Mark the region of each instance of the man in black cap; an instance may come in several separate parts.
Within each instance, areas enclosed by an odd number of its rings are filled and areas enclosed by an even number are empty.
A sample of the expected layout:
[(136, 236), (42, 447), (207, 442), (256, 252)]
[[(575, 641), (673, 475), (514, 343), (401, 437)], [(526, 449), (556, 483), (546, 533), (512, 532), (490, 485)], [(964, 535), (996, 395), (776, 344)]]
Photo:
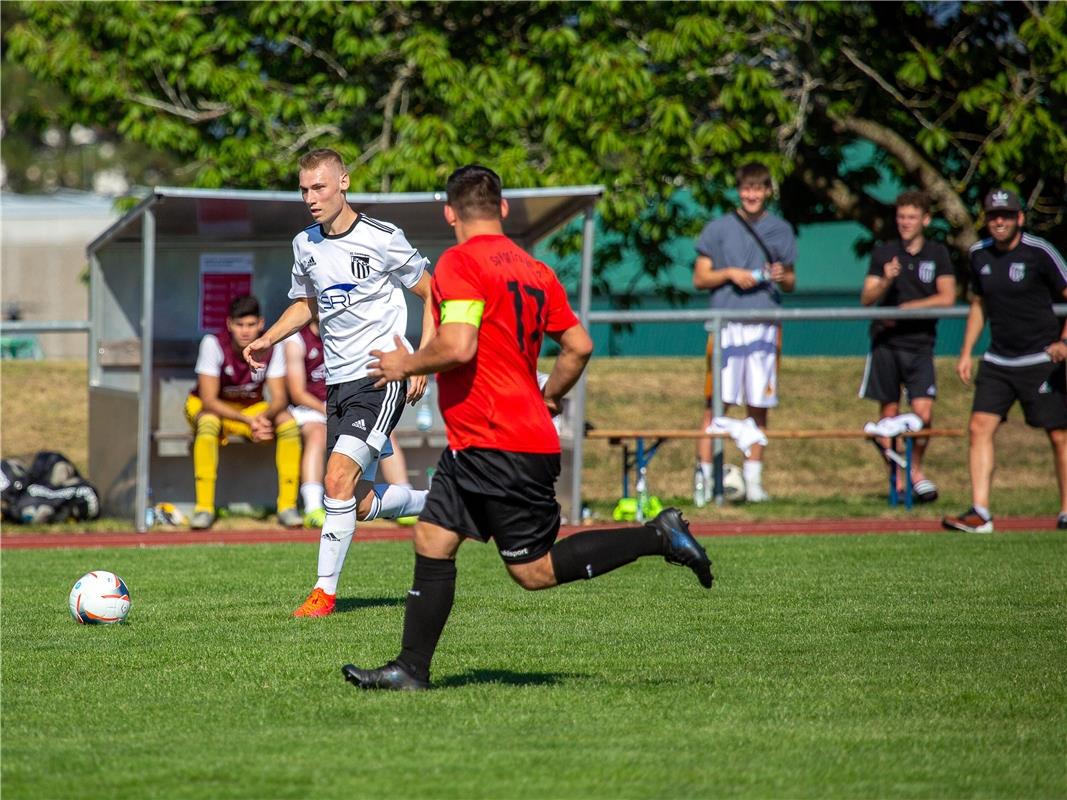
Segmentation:
[(1045, 429), (1053, 448), (1061, 505), (1056, 528), (1067, 529), (1067, 327), (1053, 312), (1052, 305), (1067, 299), (1067, 262), (1048, 241), (1023, 231), (1025, 217), (1019, 197), (1007, 189), (995, 189), (986, 196), (984, 206), (989, 237), (971, 247), (970, 267), (973, 296), (956, 373), (966, 385), (970, 383), (972, 369), (971, 354), (988, 317), (990, 324), (990, 343), (977, 376), (969, 429), (970, 439), (969, 463), (972, 485), (972, 507), (960, 516), (943, 518), (944, 528), (988, 534), (994, 530), (989, 501), (994, 462), (994, 434), (1016, 400), (1020, 400), (1027, 425)]

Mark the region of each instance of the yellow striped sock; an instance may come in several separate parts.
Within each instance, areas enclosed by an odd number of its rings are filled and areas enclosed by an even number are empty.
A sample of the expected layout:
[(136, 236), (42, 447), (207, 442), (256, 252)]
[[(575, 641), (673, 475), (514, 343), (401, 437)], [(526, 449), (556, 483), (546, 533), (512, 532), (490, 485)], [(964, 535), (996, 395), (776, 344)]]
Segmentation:
[(215, 512), (215, 493), (219, 454), (219, 438), (221, 430), (221, 421), (217, 416), (204, 414), (197, 421), (193, 450), (194, 475), (196, 500), (195, 511)]
[(297, 423), (292, 419), (276, 427), (275, 431), (276, 445), (276, 466), (279, 480), (277, 505), (278, 511), (296, 507), (299, 488), (301, 450), (301, 439)]

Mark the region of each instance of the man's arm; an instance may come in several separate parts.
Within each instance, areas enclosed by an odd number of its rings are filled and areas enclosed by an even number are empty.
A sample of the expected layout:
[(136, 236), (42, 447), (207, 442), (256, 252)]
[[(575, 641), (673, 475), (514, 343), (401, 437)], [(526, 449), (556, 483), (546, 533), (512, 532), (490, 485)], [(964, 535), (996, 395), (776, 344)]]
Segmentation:
[(712, 290), (731, 282), (743, 290), (754, 288), (760, 281), (748, 270), (732, 267), (715, 268), (711, 258), (705, 255), (698, 255), (694, 263), (693, 284), (694, 288)]
[(985, 325), (985, 312), (983, 299), (976, 294), (972, 299), (966, 323), (964, 336), (959, 359), (956, 368), (957, 374), (965, 385), (969, 385), (972, 371), (971, 357), (973, 349)]
[(369, 354), (378, 360), (369, 363), (368, 376), (380, 379), (374, 386), (379, 387), (391, 382), (402, 380), (414, 375), (426, 375), (447, 371), (469, 362), (475, 357), (478, 347), (478, 327), (464, 322), (452, 322), (442, 324), (428, 346), (413, 353), (408, 352), (399, 336), (394, 337), (396, 349), (389, 351), (373, 350)]
[[(1060, 333), (1060, 341), (1052, 343), (1046, 350), (1052, 361), (1056, 363), (1067, 360), (1067, 321), (1066, 319), (1064, 325)], [(1067, 288), (1062, 293), (1063, 299), (1067, 302)]]
[(204, 412), (212, 414), (224, 419), (247, 422), (248, 418), (244, 416), (229, 404), (221, 400), (219, 395), (220, 389), (220, 376), (198, 373), (197, 378), (198, 392)]
[(294, 300), (278, 319), (266, 332), (243, 349), (243, 356), (251, 368), (260, 369), (267, 366), (262, 360), (269, 348), (306, 326), (318, 314), (315, 299), (306, 297)]
[(901, 303), (900, 308), (931, 308), (950, 307), (954, 304), (956, 296), (956, 281), (954, 276), (950, 275), (938, 276), (935, 283), (936, 293), (928, 297)]
[(796, 276), (793, 264), (783, 264), (778, 261), (768, 265), (768, 273), (771, 281), (777, 285), (781, 290), (787, 293), (793, 293), (796, 283)]
[(307, 390), (307, 379), (303, 355), (298, 347), (290, 342), (285, 342), (286, 374), (286, 387), (290, 398), (293, 404), (303, 406), (317, 410), (325, 415), (325, 404)]
[(593, 351), (593, 342), (582, 325), (577, 324), (560, 333), (547, 333), (559, 344), (561, 349), (543, 390), (546, 404), (553, 415), (559, 414), (562, 400), (579, 379), (586, 366)]
[(420, 340), (420, 348), (426, 346), (433, 338), (436, 332), (433, 318), (432, 305), (432, 277), (429, 272), (424, 272), (418, 282), (408, 290), (419, 297), (423, 303), (422, 333)]

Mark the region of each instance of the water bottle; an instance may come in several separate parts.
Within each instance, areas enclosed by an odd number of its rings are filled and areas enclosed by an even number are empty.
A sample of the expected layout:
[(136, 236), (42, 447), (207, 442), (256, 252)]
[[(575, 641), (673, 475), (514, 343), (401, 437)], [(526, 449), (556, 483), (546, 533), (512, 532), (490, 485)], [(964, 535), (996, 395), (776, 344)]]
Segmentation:
[(645, 512), (648, 502), (648, 493), (646, 467), (641, 467), (638, 473), (635, 488), (636, 499), (637, 503), (636, 516), (636, 520), (641, 523), (645, 522)]
[(426, 387), (426, 391), (422, 398), (416, 411), (416, 428), (422, 432), (427, 432), (433, 427), (433, 411), (430, 403), (433, 383), (428, 381)]
[(155, 521), (155, 510), (153, 502), (152, 490), (149, 487), (146, 492), (145, 525), (147, 529), (151, 529), (154, 525)]
[(698, 508), (703, 508), (707, 503), (709, 494), (707, 482), (702, 468), (698, 461), (694, 468), (693, 477), (693, 499), (694, 505)]

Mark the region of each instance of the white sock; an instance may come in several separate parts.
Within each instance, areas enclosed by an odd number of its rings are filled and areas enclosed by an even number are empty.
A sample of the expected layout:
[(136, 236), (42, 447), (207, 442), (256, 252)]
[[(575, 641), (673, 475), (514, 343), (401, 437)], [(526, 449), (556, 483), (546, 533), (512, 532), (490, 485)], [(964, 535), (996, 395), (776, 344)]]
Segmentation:
[(314, 588), (319, 588), (328, 594), (335, 595), (342, 567), (356, 528), (356, 502), (354, 498), (339, 500), (324, 496), (324, 506), (326, 510), (326, 520), (321, 531), (317, 570), (318, 578)]
[(746, 484), (757, 486), (761, 486), (762, 474), (762, 461), (746, 460), (743, 463), (743, 476)]
[(309, 512), (318, 509), (323, 508), (324, 488), (321, 483), (306, 482), (302, 484), (300, 488), (300, 494), (305, 512)]
[(700, 461), (700, 468), (706, 482), (710, 482), (712, 480), (713, 468), (713, 462)]
[(398, 485), (384, 484), (376, 484), (371, 498), (372, 504), (371, 509), (365, 520), (382, 519), (394, 519), (407, 516), (417, 516), (423, 509), (428, 492), (423, 490), (416, 490)]
[(974, 504), (973, 509), (987, 522), (991, 517), (990, 511), (987, 507), (975, 505)]

